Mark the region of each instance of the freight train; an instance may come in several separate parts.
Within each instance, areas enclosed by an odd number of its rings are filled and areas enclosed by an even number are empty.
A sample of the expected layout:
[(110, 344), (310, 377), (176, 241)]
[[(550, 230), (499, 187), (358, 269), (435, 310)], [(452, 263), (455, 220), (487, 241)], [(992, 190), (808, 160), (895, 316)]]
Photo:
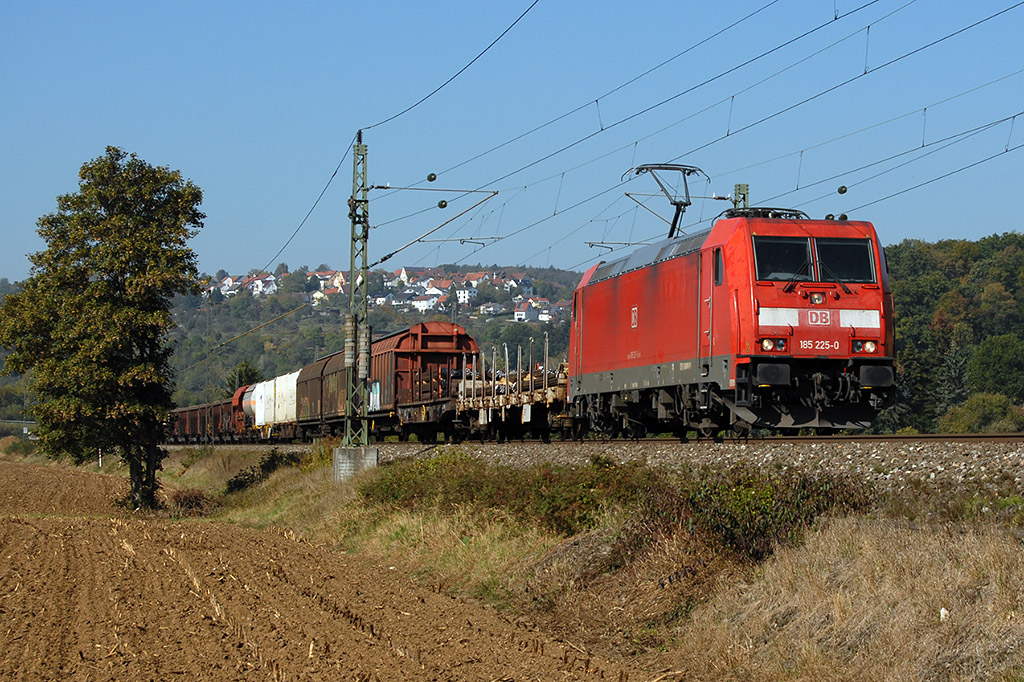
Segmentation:
[[(485, 372), (486, 356), (461, 326), (439, 322), (423, 323), (375, 342), (371, 349), (370, 416), (373, 437), (421, 438), (506, 437), (525, 433), (641, 437), (651, 432), (710, 437), (723, 432), (864, 429), (894, 397), (894, 344), (893, 305), (883, 250), (871, 223), (838, 217), (814, 220), (798, 210), (733, 206), (706, 231), (677, 235), (678, 221), (690, 198), (683, 199), (672, 199), (678, 210), (667, 239), (587, 270), (574, 291), (567, 363), (556, 376), (544, 366), (543, 390), (525, 390), (521, 371), (513, 380), (506, 359), (505, 376)], [(238, 389), (229, 401), (174, 410), (170, 441), (294, 439), (341, 432), (345, 414), (343, 355), (338, 352), (282, 377)], [(698, 169), (682, 166), (644, 166), (638, 172), (683, 170), (685, 175)]]
[[(173, 443), (280, 441), (302, 440), (343, 433), (345, 423), (347, 378), (343, 351), (323, 357), (297, 371), (236, 389), (231, 399), (173, 410), (166, 440)], [(443, 322), (427, 322), (414, 325), (409, 329), (377, 340), (371, 346), (368, 411), (373, 434), (377, 439), (396, 434), (402, 441), (415, 434), (421, 439), (433, 440), (440, 431), (452, 436), (455, 432), (455, 382), (460, 378), (466, 356), (478, 353), (477, 343), (461, 326)]]

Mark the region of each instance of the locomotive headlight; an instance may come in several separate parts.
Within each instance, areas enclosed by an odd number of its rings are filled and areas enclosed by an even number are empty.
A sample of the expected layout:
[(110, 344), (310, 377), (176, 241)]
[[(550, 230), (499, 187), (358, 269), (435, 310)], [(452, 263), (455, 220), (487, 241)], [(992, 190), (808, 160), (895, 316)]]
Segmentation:
[(786, 350), (786, 339), (777, 339), (773, 341), (777, 351), (782, 352)]
[(766, 338), (761, 341), (761, 346), (764, 351), (772, 351), (775, 347), (775, 342), (771, 339)]
[(820, 305), (824, 303), (825, 299), (825, 295), (819, 292), (815, 292), (810, 294), (810, 302), (813, 304)]
[(858, 340), (854, 340), (852, 344), (852, 349), (854, 353), (861, 353), (864, 349), (864, 343)]
[(877, 344), (873, 341), (868, 341), (864, 343), (864, 351), (868, 353), (874, 353), (877, 349)]

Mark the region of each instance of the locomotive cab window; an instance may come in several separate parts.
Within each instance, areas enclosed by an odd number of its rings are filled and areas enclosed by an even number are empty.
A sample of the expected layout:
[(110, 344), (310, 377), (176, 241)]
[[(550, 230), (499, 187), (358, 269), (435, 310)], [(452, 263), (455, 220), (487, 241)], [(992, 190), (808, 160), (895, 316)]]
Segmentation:
[(815, 238), (815, 244), (818, 262), (819, 282), (875, 283), (874, 259), (870, 240), (850, 238)]
[(722, 249), (716, 248), (714, 254), (714, 283), (716, 287), (722, 284), (724, 280), (724, 262)]
[(753, 242), (757, 279), (764, 281), (808, 281), (812, 279), (810, 239), (801, 237), (753, 236)]

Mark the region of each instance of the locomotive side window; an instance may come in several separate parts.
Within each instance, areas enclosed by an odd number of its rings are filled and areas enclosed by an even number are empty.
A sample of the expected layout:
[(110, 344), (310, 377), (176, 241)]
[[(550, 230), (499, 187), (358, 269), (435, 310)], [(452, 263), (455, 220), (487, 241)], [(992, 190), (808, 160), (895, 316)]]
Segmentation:
[(724, 263), (722, 250), (720, 248), (715, 249), (714, 268), (714, 283), (716, 287), (722, 284), (724, 279)]
[(875, 283), (875, 270), (870, 239), (832, 238), (816, 238), (815, 243), (819, 268), (819, 280), (823, 282)]
[(807, 237), (795, 237), (753, 236), (753, 242), (757, 279), (764, 281), (808, 281), (812, 280), (810, 241)]

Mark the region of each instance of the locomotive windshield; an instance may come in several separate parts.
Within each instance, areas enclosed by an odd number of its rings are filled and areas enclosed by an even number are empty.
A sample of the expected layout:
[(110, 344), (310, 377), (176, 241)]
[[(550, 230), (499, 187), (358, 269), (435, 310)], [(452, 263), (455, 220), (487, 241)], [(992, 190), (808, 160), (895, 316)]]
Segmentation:
[(870, 239), (816, 238), (815, 243), (819, 267), (819, 280), (824, 282), (871, 283), (875, 281), (874, 263)]
[(753, 242), (757, 279), (763, 281), (782, 281), (792, 283), (807, 281), (850, 283), (874, 283), (876, 279), (872, 247), (870, 239), (844, 238), (817, 238), (813, 240), (816, 259), (812, 259), (811, 239), (803, 237), (753, 236)]
[(753, 241), (757, 276), (757, 280), (778, 281), (808, 281), (812, 280), (810, 240), (802, 237), (754, 236)]

